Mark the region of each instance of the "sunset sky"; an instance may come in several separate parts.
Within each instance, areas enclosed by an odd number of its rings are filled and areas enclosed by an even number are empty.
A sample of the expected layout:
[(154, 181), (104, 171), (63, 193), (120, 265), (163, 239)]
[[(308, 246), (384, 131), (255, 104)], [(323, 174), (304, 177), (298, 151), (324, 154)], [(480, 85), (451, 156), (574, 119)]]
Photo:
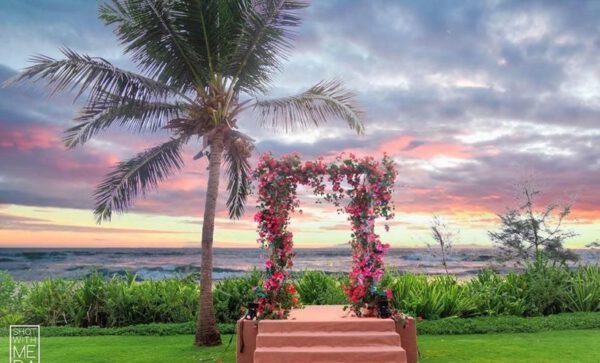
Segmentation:
[[(574, 202), (573, 215), (566, 227), (580, 234), (566, 245), (578, 248), (600, 237), (600, 2), (506, 1), (318, 1), (304, 12), (304, 22), (291, 55), (273, 84), (272, 96), (292, 95), (323, 79), (339, 78), (355, 91), (367, 116), (367, 135), (358, 137), (337, 120), (318, 130), (298, 131), (289, 135), (258, 127), (251, 113), (239, 120), (243, 130), (257, 140), (257, 154), (270, 151), (277, 155), (298, 151), (307, 159), (347, 152), (381, 157), (385, 151), (396, 159), (400, 173), (394, 198), (397, 214), (389, 233), (382, 232), (383, 240), (395, 246), (422, 246), (429, 241), (428, 224), (434, 214), (441, 215), (459, 234), (458, 244), (491, 245), (486, 231), (498, 227), (496, 214), (515, 204), (512, 187), (523, 180), (534, 180), (544, 192), (544, 201)], [(76, 150), (66, 150), (61, 141), (63, 130), (73, 124), (72, 120), (82, 103), (72, 103), (72, 93), (49, 98), (40, 83), (0, 89), (0, 247), (199, 247), (207, 162), (191, 160), (201, 145), (189, 144), (185, 154), (186, 168), (136, 205), (128, 214), (116, 216), (111, 223), (96, 224), (92, 212), (94, 188), (115, 163), (165, 139), (168, 135), (136, 135), (115, 128)], [(28, 65), (28, 58), (37, 52), (60, 59), (59, 47), (67, 46), (79, 52), (103, 58), (121, 67), (134, 69), (112, 34), (97, 18), (98, 2), (75, 0), (0, 1), (0, 83)], [(327, 247), (347, 242), (350, 231), (345, 218), (329, 206), (314, 203), (310, 195), (302, 195), (303, 214), (294, 216), (292, 224), (297, 247)], [(228, 220), (222, 197), (215, 238), (217, 246), (255, 247), (254, 200), (250, 198), (245, 216), (236, 222)]]

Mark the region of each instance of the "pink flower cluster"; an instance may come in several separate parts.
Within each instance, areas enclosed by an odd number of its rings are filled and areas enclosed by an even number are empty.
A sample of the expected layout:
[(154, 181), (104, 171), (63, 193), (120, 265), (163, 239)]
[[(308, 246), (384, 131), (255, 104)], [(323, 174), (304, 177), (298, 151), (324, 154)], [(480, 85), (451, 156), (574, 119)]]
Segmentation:
[[(290, 214), (299, 206), (296, 192), (298, 184), (310, 186), (315, 194), (333, 203), (342, 211), (346, 212), (351, 223), (352, 237), (350, 242), (353, 252), (353, 268), (350, 274), (349, 284), (343, 288), (352, 302), (352, 308), (358, 316), (362, 307), (372, 306), (379, 292), (377, 285), (384, 272), (383, 257), (390, 245), (381, 243), (380, 236), (374, 232), (375, 220), (380, 217), (390, 219), (394, 217), (391, 201), (393, 187), (397, 173), (393, 161), (386, 155), (380, 163), (371, 157), (358, 158), (351, 154), (346, 158), (341, 155), (333, 162), (326, 165), (322, 160), (301, 162), (299, 155), (295, 154), (276, 160), (269, 154), (263, 154), (253, 176), (258, 182), (258, 211), (254, 218), (258, 225), (257, 229), (259, 237), (258, 241), (269, 253), (269, 257), (265, 264), (266, 277), (262, 285), (256, 288), (259, 306), (258, 313), (263, 318), (285, 318), (290, 310), (298, 304), (295, 290), (289, 280), (289, 270), (293, 265), (293, 234), (287, 230), (290, 219)], [(345, 198), (350, 199), (344, 208), (339, 206)], [(331, 184), (331, 190), (326, 192), (326, 184)]]

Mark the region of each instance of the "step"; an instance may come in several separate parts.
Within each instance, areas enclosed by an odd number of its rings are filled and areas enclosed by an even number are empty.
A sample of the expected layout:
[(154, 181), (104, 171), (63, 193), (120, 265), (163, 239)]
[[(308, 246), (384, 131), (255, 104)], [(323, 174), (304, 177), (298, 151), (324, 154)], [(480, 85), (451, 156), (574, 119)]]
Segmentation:
[(386, 332), (395, 331), (395, 324), (393, 320), (387, 319), (363, 318), (365, 319), (354, 319), (330, 321), (286, 320), (261, 320), (258, 325), (258, 333), (285, 333), (308, 332)]
[(277, 348), (257, 348), (254, 355), (254, 363), (361, 363), (406, 363), (406, 352), (399, 346), (393, 347), (382, 345), (383, 346), (359, 347), (354, 346), (344, 347), (328, 347), (322, 346), (303, 348), (291, 348), (287, 347)]
[(340, 346), (376, 346), (380, 345), (401, 346), (400, 336), (394, 331), (380, 332), (325, 332), (316, 331), (314, 332), (273, 333), (266, 333), (260, 332), (257, 337), (256, 347), (302, 347), (325, 346), (333, 347)]

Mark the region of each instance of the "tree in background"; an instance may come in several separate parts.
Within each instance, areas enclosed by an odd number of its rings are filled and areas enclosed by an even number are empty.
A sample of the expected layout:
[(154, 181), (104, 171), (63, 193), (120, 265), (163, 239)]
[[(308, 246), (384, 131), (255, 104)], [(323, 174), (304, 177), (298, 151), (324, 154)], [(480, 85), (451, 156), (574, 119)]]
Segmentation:
[(441, 256), (443, 266), (447, 275), (449, 275), (448, 266), (448, 257), (452, 252), (453, 245), (458, 235), (458, 231), (454, 231), (449, 228), (447, 224), (445, 224), (439, 216), (435, 215), (432, 219), (430, 224), (431, 236), (436, 244), (427, 244), (427, 246), (433, 254), (437, 254), (438, 249)]
[(511, 260), (522, 264), (543, 257), (555, 262), (565, 263), (569, 261), (577, 260), (577, 256), (570, 250), (564, 248), (565, 241), (575, 236), (575, 232), (563, 230), (563, 223), (571, 212), (572, 204), (561, 206), (556, 203), (551, 203), (542, 208), (538, 207), (538, 199), (541, 193), (539, 189), (528, 181), (518, 186), (518, 193), (517, 200), (520, 204), (519, 208), (510, 209), (503, 215), (499, 214), (501, 226), (499, 231), (488, 231), (489, 236), (499, 248), (502, 254), (501, 259), (507, 261)]
[(119, 163), (96, 188), (94, 213), (98, 222), (110, 220), (113, 212), (126, 212), (138, 195), (144, 195), (177, 171), (183, 166), (182, 147), (189, 143), (199, 150), (194, 160), (207, 155), (209, 172), (202, 229), (202, 252), (199, 311), (196, 338), (196, 345), (215, 345), (221, 342), (215, 319), (212, 292), (212, 247), (221, 165), (225, 163), (227, 170), (228, 209), (231, 218), (240, 218), (249, 189), (250, 158), (254, 145), (253, 139), (238, 129), (238, 118), (245, 111), (256, 110), (260, 123), (289, 130), (296, 127), (317, 127), (332, 118), (343, 119), (359, 134), (363, 132), (363, 124), (352, 93), (345, 90), (339, 81), (320, 82), (299, 95), (270, 100), (260, 99), (269, 91), (270, 81), (291, 48), (295, 28), (300, 25), (299, 11), (308, 5), (304, 1), (284, 0), (115, 0), (100, 6), (100, 19), (114, 30), (126, 53), (137, 67), (138, 73), (120, 69), (105, 60), (63, 49), (64, 59), (57, 60), (46, 56), (34, 56), (33, 65), (9, 82), (32, 80), (46, 80), (53, 93), (77, 88), (75, 99), (85, 94), (87, 101), (76, 121), (77, 125), (67, 130), (64, 142), (69, 149), (83, 144), (100, 132), (117, 125), (134, 132), (160, 132), (167, 140), (136, 155), (132, 159)]

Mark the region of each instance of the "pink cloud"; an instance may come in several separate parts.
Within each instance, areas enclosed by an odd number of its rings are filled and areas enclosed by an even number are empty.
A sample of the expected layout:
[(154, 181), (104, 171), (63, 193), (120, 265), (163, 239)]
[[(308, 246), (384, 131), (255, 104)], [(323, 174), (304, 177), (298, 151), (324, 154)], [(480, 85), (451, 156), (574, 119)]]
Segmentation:
[(60, 142), (60, 140), (54, 127), (47, 127), (37, 124), (28, 124), (21, 125), (16, 129), (10, 129), (0, 121), (0, 148), (7, 149), (15, 149), (21, 151), (30, 151), (34, 149), (40, 149), (49, 148)]

